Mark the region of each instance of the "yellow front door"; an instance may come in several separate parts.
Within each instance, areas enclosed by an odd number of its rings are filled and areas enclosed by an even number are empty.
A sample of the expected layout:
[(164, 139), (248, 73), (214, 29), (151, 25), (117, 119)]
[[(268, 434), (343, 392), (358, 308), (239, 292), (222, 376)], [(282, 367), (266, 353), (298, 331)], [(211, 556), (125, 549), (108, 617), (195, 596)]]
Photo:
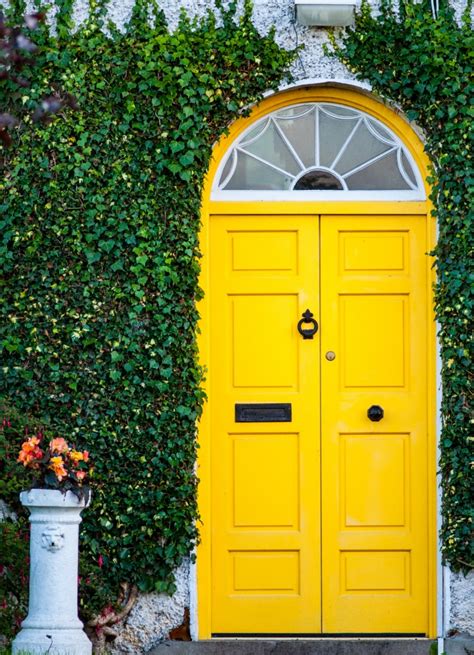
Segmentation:
[[(345, 217), (323, 216), (321, 223), (322, 452), (322, 489), (323, 633), (427, 633), (428, 629), (427, 396), (427, 338), (426, 229), (424, 216), (398, 216)], [(336, 357), (332, 362), (327, 359), (328, 351), (334, 351)]]
[[(212, 402), (214, 409), (212, 416), (212, 612), (214, 633), (244, 633), (319, 632), (321, 627), (319, 546), (320, 542), (319, 338), (302, 340), (296, 328), (299, 317), (308, 308), (316, 313), (318, 306), (319, 273), (318, 222), (312, 217), (225, 217), (215, 216), (211, 223), (212, 272), (211, 277)], [(286, 419), (291, 408), (291, 420), (249, 421), (244, 419), (267, 418), (264, 411), (277, 413), (269, 418)]]
[(245, 216), (211, 216), (210, 228), (211, 404), (211, 598), (212, 634), (295, 634), (428, 633), (427, 445), (426, 318), (425, 216)]

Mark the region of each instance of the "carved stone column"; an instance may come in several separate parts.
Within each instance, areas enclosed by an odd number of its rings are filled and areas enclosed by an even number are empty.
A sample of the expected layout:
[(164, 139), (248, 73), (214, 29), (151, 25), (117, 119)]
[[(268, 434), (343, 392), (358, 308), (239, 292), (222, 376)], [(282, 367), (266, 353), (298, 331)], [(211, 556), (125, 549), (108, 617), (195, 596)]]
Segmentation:
[(77, 600), (78, 568), (78, 543), (79, 525), (81, 521), (80, 513), (86, 506), (84, 499), (80, 500), (70, 491), (64, 494), (57, 490), (43, 489), (34, 489), (20, 494), (21, 503), (30, 510), (31, 534), (30, 557), (29, 606), (28, 615), (22, 624), (22, 628), (12, 644), (12, 655), (19, 653), (26, 653), (34, 655), (90, 655), (92, 651), (91, 643), (84, 632), (82, 622), (78, 619)]

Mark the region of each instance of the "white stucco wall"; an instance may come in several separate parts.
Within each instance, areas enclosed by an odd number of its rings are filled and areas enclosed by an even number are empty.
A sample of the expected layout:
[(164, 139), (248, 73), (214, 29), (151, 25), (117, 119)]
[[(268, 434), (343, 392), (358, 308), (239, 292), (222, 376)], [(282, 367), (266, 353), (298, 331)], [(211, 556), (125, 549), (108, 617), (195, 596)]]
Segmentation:
[(451, 574), (450, 579), (450, 608), (449, 629), (462, 633), (467, 633), (474, 636), (474, 571), (472, 571), (466, 576), (459, 574)]
[(147, 651), (164, 639), (168, 637), (169, 631), (183, 622), (185, 609), (190, 607), (190, 568), (189, 561), (185, 561), (176, 573), (176, 582), (177, 590), (172, 597), (162, 594), (141, 594), (124, 625), (119, 627), (119, 635), (111, 647), (111, 652), (115, 654), (124, 653), (132, 655), (137, 655)]

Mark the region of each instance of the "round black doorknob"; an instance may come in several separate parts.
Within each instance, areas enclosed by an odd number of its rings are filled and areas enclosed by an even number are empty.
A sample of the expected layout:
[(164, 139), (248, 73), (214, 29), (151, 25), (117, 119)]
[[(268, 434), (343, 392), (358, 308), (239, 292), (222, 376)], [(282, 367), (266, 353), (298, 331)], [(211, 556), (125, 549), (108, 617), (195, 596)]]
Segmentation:
[(368, 417), (371, 421), (376, 422), (380, 421), (384, 416), (384, 411), (382, 407), (378, 405), (373, 405), (368, 409), (367, 414)]

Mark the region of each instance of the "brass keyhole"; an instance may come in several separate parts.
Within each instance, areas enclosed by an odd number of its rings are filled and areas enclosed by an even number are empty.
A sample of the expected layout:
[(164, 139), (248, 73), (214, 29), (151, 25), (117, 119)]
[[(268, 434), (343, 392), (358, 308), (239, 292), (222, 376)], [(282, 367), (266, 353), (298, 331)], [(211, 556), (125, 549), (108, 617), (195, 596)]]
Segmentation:
[(336, 357), (336, 354), (332, 351), (328, 351), (325, 356), (328, 361), (334, 361)]

